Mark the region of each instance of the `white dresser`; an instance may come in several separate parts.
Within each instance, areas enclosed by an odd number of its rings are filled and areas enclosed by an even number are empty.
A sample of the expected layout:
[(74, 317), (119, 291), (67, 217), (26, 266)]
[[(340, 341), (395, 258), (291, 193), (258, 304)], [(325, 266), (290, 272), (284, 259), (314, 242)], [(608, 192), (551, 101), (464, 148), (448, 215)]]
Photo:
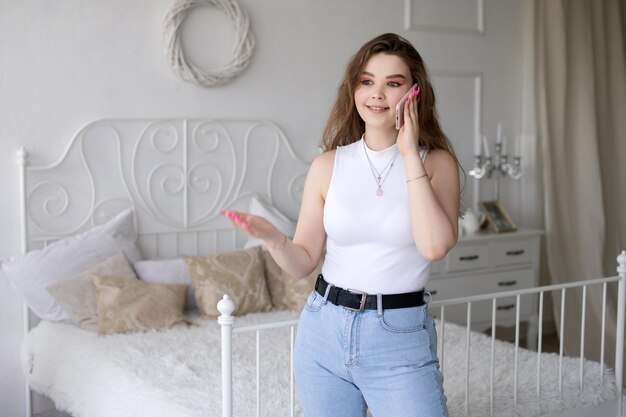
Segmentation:
[[(431, 293), (434, 300), (448, 299), (534, 287), (538, 285), (538, 278), (540, 238), (543, 232), (539, 230), (521, 229), (515, 232), (498, 234), (490, 232), (486, 232), (460, 237), (458, 243), (443, 260), (433, 263), (430, 281), (426, 287)], [(492, 301), (472, 302), (471, 319), (471, 326), (473, 330), (483, 331), (491, 327)], [(536, 324), (537, 306), (537, 295), (526, 295), (521, 297), (520, 308), (521, 321), (529, 321), (529, 336), (533, 332)], [(515, 325), (515, 297), (497, 299), (497, 325)], [(467, 305), (447, 306), (445, 312), (445, 320), (464, 325), (467, 323)], [(440, 317), (440, 309), (435, 308), (430, 311), (434, 317)]]

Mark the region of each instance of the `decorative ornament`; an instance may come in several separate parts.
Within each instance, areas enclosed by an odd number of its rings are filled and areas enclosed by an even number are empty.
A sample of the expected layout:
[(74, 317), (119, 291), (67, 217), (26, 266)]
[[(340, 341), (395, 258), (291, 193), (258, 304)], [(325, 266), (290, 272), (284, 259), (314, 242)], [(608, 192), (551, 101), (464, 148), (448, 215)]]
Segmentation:
[(397, 146), (391, 158), (383, 169), (379, 172), (374, 165), (369, 156), (365, 139), (364, 134), (363, 134), (362, 138), (365, 155), (371, 170), (372, 174), (377, 185), (376, 194), (377, 197), (381, 197), (383, 194), (382, 184), (387, 177), (391, 170), (394, 164), (395, 159), (398, 154), (398, 150)]
[[(163, 21), (163, 42), (166, 49), (167, 60), (175, 72), (183, 79), (204, 87), (208, 87), (225, 84), (238, 75), (248, 66), (255, 44), (255, 39), (250, 27), (248, 13), (234, 0), (177, 0), (169, 9)], [(181, 27), (184, 20), (195, 7), (217, 7), (225, 13), (233, 24), (235, 29), (235, 39), (232, 56), (229, 62), (223, 66), (209, 71), (203, 70), (187, 60), (184, 54), (181, 42)]]

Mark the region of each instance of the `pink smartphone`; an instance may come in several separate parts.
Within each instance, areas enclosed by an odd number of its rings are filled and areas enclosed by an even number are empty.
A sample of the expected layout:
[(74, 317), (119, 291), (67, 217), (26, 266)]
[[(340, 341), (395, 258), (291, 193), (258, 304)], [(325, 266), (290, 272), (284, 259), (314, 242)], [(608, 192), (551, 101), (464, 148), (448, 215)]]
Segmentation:
[(396, 129), (399, 130), (404, 123), (404, 108), (406, 101), (412, 92), (417, 88), (417, 95), (415, 98), (416, 100), (418, 96), (419, 98), (420, 88), (417, 84), (414, 84), (404, 96), (399, 101), (396, 106)]

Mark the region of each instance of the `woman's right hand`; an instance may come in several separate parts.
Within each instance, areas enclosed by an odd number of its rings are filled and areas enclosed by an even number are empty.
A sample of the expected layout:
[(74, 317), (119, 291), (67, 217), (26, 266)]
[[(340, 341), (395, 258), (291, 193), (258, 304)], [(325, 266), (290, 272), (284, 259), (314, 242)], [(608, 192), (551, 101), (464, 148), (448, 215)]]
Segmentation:
[(230, 210), (221, 211), (221, 214), (228, 218), (233, 226), (249, 236), (263, 240), (267, 246), (274, 246), (279, 245), (285, 240), (285, 235), (275, 226), (264, 218), (263, 217), (241, 212)]

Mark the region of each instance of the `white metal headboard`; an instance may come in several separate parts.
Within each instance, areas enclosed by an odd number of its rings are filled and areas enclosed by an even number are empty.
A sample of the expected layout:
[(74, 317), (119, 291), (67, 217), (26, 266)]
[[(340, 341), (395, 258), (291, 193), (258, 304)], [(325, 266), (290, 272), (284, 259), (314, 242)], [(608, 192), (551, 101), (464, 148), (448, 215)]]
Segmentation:
[[(76, 133), (57, 162), (46, 166), (31, 166), (28, 162), (28, 152), (23, 147), (18, 153), (22, 228), (21, 232), (23, 252), (43, 247), (51, 242), (86, 230), (109, 219), (128, 207), (134, 207), (139, 247), (145, 258), (176, 257), (181, 254), (210, 254), (242, 247), (246, 238), (236, 232), (218, 212), (226, 208), (246, 210), (249, 198), (258, 193), (292, 219), (297, 218), (308, 164), (296, 155), (283, 132), (273, 122), (256, 120), (147, 119), (105, 119), (88, 123)], [(24, 331), (30, 330), (30, 310), (24, 305)], [(26, 415), (31, 416), (31, 391), (26, 386)]]
[(273, 123), (266, 121), (228, 121), (173, 119), (169, 120), (143, 120), (97, 120), (80, 129), (57, 162), (48, 166), (29, 166), (27, 150), (20, 150), (21, 182), (23, 209), (23, 247), (25, 251), (42, 247), (47, 243), (82, 231), (105, 221), (127, 207), (135, 207), (140, 249), (146, 258), (176, 256), (180, 254), (207, 254), (240, 247), (243, 240), (218, 213), (225, 208), (247, 209), (247, 200), (256, 193), (261, 194), (292, 219), (297, 217), (308, 164), (297, 157), (282, 131)]

